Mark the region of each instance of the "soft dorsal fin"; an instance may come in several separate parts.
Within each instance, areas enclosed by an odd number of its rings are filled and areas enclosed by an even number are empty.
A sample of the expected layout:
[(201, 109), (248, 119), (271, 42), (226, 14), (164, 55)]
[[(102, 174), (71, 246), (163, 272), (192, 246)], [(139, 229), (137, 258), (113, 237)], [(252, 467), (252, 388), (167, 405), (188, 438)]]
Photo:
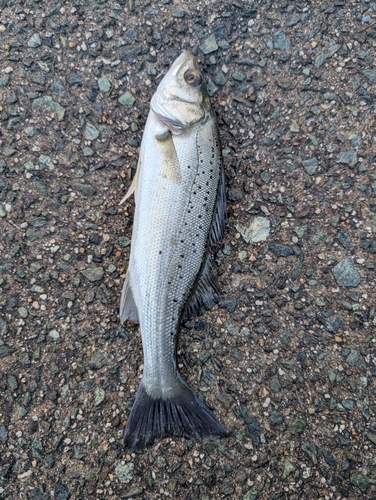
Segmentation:
[(217, 277), (214, 273), (212, 268), (211, 255), (208, 253), (206, 260), (199, 278), (195, 285), (193, 294), (186, 305), (181, 320), (186, 321), (192, 317), (200, 314), (203, 307), (206, 309), (211, 309), (215, 303), (217, 303), (219, 299), (220, 289)]
[(137, 201), (139, 186), (140, 175), (141, 169), (141, 152), (140, 154), (136, 172), (132, 182), (127, 192), (119, 204), (121, 204), (124, 202), (134, 193), (135, 197), (135, 201)]
[(225, 226), (227, 218), (227, 204), (226, 199), (225, 178), (225, 174), (223, 165), (221, 169), (221, 174), (219, 182), (217, 200), (211, 228), (210, 237), (210, 244), (214, 244), (222, 240), (225, 234)]

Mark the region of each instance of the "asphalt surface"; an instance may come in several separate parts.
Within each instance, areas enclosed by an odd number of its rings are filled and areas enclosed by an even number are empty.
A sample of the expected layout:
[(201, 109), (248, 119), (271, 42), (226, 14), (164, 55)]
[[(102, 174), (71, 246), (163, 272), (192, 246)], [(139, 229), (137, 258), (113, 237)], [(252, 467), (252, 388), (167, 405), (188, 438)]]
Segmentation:
[[(371, 499), (376, 497), (376, 427), (375, 418), (376, 334), (376, 148), (375, 125), (376, 73), (376, 3), (371, 1), (177, 2), (9, 1), (0, 2), (0, 499), (45, 500), (121, 498), (207, 500), (230, 498), (245, 500)], [(182, 375), (230, 431), (230, 437), (210, 444), (167, 438), (139, 455), (123, 452), (122, 435), (142, 372), (142, 345), (136, 324), (119, 325), (118, 304), (129, 255), (134, 208), (133, 201), (119, 206), (135, 172), (141, 138), (152, 94), (173, 60), (186, 48), (194, 52), (202, 65), (221, 132), (229, 207), (226, 239), (212, 251), (223, 293), (218, 305), (182, 326), (177, 357)]]

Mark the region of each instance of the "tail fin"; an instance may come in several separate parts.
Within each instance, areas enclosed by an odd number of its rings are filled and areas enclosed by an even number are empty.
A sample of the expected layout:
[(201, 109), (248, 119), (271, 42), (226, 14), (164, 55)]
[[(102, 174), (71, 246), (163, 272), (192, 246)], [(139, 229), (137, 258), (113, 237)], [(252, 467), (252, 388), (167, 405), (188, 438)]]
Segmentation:
[(189, 388), (181, 379), (178, 395), (169, 399), (154, 399), (148, 395), (142, 381), (138, 390), (124, 434), (124, 445), (126, 449), (138, 451), (165, 437), (184, 437), (200, 441), (213, 439), (217, 437), (227, 437), (227, 432), (211, 411)]

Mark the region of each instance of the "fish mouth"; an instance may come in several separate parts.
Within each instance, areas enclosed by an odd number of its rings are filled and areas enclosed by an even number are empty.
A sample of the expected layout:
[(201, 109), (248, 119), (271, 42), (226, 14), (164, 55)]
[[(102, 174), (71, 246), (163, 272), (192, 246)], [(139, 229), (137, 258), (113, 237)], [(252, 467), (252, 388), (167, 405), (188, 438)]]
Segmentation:
[(187, 51), (183, 51), (181, 55), (175, 60), (170, 69), (170, 73), (176, 76), (182, 66), (184, 65), (190, 60), (192, 61), (195, 68), (196, 69), (198, 69), (198, 65), (197, 60), (192, 54), (190, 51), (186, 50)]

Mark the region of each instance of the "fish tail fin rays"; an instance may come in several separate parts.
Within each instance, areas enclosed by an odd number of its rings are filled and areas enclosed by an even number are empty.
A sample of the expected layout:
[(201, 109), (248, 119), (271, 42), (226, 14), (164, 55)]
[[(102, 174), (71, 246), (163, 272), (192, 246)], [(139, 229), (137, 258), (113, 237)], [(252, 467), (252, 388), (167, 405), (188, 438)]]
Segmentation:
[(213, 440), (218, 437), (224, 437), (228, 435), (226, 430), (212, 412), (189, 388), (179, 376), (179, 389), (173, 397), (166, 399), (159, 398), (155, 399), (148, 395), (143, 382), (141, 382), (124, 434), (124, 447), (129, 450), (140, 451), (165, 437), (183, 437), (199, 441)]
[(138, 310), (134, 300), (133, 293), (130, 284), (130, 274), (128, 269), (126, 276), (123, 287), (122, 292), (120, 303), (119, 313), (121, 324), (127, 319), (139, 324), (139, 319)]

